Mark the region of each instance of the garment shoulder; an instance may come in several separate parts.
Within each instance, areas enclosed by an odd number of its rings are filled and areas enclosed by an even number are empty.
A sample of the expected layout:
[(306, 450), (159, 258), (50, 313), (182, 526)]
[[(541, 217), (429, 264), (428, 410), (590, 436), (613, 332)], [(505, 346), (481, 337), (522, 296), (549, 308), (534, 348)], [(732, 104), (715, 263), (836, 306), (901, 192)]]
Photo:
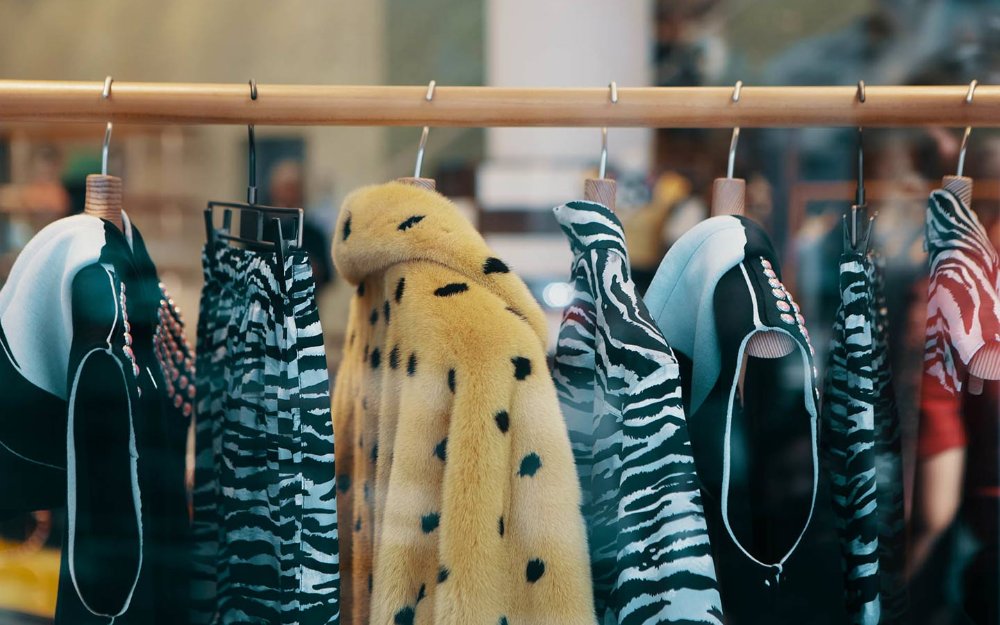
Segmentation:
[(92, 331), (97, 328), (108, 329), (113, 327), (119, 314), (118, 291), (116, 286), (117, 277), (113, 269), (103, 264), (95, 263), (82, 268), (74, 277), (72, 287), (72, 304), (71, 313), (74, 327)]

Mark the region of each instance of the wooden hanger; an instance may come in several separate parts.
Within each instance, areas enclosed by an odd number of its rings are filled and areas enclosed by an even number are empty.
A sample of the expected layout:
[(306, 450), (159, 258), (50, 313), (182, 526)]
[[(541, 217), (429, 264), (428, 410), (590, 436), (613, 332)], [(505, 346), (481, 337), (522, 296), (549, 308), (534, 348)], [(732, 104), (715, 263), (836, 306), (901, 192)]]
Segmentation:
[[(123, 207), (122, 196), (122, 180), (117, 177), (108, 175), (108, 161), (110, 141), (113, 127), (111, 121), (107, 123), (102, 149), (102, 163), (101, 174), (92, 174), (87, 176), (84, 213), (112, 222), (120, 230), (124, 229), (122, 214)], [(111, 91), (112, 77), (108, 76), (105, 80), (102, 96), (105, 100), (110, 99)]]
[[(419, 187), (432, 191), (436, 190), (436, 182), (434, 179), (421, 177), (422, 164), (424, 159), (425, 149), (429, 133), (429, 126), (424, 126), (422, 132), (418, 150), (415, 168), (413, 177), (405, 177), (397, 178), (396, 181), (401, 183)], [(426, 102), (432, 102), (436, 85), (436, 81), (431, 79), (425, 97)]]
[[(602, 145), (598, 177), (585, 180), (584, 191), (584, 197), (586, 201), (600, 204), (614, 211), (616, 202), (616, 181), (606, 178), (606, 173), (608, 153), (608, 127), (602, 127)], [(618, 91), (616, 82), (612, 81), (609, 85), (611, 106), (618, 103)]]
[[(740, 128), (734, 126), (729, 152), (726, 178), (715, 178), (711, 206), (711, 215), (744, 215), (746, 180), (733, 178), (736, 148), (739, 140)], [(784, 333), (775, 331), (762, 331), (752, 336), (747, 344), (746, 353), (752, 357), (773, 359), (785, 356), (794, 350), (796, 345), (793, 339)], [(733, 104), (739, 103), (743, 82), (738, 80), (735, 85), (731, 100)]]

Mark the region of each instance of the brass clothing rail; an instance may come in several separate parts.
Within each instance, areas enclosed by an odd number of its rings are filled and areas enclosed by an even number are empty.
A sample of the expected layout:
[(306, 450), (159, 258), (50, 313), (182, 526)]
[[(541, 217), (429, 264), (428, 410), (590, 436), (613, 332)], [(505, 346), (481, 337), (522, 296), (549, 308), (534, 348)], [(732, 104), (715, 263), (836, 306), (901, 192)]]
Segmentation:
[(966, 102), (968, 86), (867, 86), (865, 102), (858, 101), (856, 86), (777, 87), (745, 86), (738, 101), (732, 101), (733, 87), (619, 88), (617, 103), (611, 104), (608, 88), (517, 88), (437, 86), (432, 102), (425, 98), (427, 86), (342, 86), (258, 84), (258, 99), (251, 100), (248, 84), (114, 82), (109, 98), (102, 97), (104, 82), (0, 80), (0, 121), (216, 124), (496, 127), (533, 126), (566, 127), (697, 127), (704, 128), (838, 126), (893, 127), (918, 126), (1000, 126), (1000, 86), (978, 85), (973, 102)]

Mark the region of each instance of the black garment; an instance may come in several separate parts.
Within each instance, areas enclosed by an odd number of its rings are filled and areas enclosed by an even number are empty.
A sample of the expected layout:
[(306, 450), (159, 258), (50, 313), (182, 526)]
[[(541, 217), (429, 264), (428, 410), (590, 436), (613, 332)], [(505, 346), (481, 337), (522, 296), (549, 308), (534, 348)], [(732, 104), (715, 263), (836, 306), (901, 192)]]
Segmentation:
[[(56, 622), (74, 625), (92, 623), (182, 623), (185, 617), (188, 529), (184, 474), (185, 443), (192, 410), (186, 391), (177, 392), (186, 355), (175, 311), (168, 302), (138, 231), (126, 223), (131, 239), (112, 224), (84, 215), (58, 221), (40, 232), (19, 256), (0, 302), (0, 476), (0, 504), (9, 512), (68, 506)], [(43, 326), (55, 333), (65, 327), (70, 343), (68, 353), (58, 341), (27, 341), (24, 332), (40, 332)], [(52, 368), (65, 370), (65, 386), (53, 385)], [(29, 292), (46, 300), (28, 305), (16, 295)], [(25, 317), (12, 309), (20, 306), (33, 312)], [(168, 363), (157, 357), (158, 351), (177, 360)]]

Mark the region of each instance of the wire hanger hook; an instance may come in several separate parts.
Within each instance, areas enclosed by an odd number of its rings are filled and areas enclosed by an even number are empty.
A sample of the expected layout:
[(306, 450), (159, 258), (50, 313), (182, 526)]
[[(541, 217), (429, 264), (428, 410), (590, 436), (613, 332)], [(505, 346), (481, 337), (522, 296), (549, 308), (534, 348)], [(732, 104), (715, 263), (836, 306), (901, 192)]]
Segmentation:
[[(423, 126), (414, 172), (414, 178), (420, 178), (427, 140), (429, 133), (429, 126)], [(432, 102), (436, 86), (436, 80), (430, 80), (425, 96), (426, 102)]]
[[(108, 176), (108, 166), (110, 142), (113, 128), (113, 125), (111, 121), (107, 122), (102, 148), (102, 156), (101, 175)], [(102, 98), (109, 101), (111, 93), (111, 88), (113, 80), (112, 76), (108, 75), (105, 79), (102, 92)]]
[[(247, 203), (254, 206), (257, 202), (257, 184), (255, 130), (254, 124), (248, 124), (248, 176)], [(256, 101), (258, 97), (258, 93), (256, 80), (252, 78), (248, 81), (250, 89), (250, 95), (251, 101)]]
[[(734, 127), (728, 156), (727, 173), (727, 178), (732, 179), (734, 175), (735, 156), (740, 134), (740, 127)], [(731, 100), (734, 104), (740, 101), (743, 84), (742, 80), (738, 80), (735, 84)]]
[[(957, 171), (957, 176), (962, 178), (964, 169), (968, 142), (971, 132), (971, 126), (967, 126), (964, 131), (960, 149)], [(978, 80), (971, 80), (965, 99), (966, 104), (972, 104), (975, 90), (978, 85)]]
[[(608, 130), (606, 126), (602, 128), (602, 144), (598, 178), (602, 179), (606, 178), (606, 172), (608, 156)], [(618, 90), (616, 81), (612, 81), (609, 85), (610, 95), (610, 102), (617, 105), (618, 99)]]

